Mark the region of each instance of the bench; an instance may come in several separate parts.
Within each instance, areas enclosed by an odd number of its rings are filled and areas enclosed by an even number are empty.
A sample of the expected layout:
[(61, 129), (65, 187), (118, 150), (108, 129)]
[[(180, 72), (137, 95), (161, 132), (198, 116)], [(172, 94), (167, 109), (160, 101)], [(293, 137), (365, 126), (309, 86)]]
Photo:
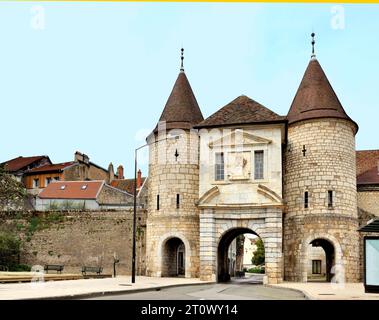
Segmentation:
[(82, 274), (85, 275), (88, 273), (95, 273), (99, 275), (102, 273), (103, 269), (103, 267), (86, 266), (83, 266), (82, 269)]
[(44, 268), (44, 270), (48, 273), (49, 270), (54, 270), (60, 273), (63, 271), (64, 267), (63, 265), (45, 265)]

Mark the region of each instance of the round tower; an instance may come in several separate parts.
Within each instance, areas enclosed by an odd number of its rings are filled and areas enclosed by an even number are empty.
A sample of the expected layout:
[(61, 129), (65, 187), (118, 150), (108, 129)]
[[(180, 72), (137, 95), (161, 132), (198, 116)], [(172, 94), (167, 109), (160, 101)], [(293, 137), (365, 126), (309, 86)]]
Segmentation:
[(284, 261), (285, 281), (307, 281), (312, 277), (334, 282), (356, 282), (359, 278), (359, 246), (357, 204), (355, 150), (355, 135), (359, 127), (345, 112), (317, 59), (313, 53), (288, 114), (288, 144), (285, 153), (284, 192), (287, 209), (284, 219)]
[(176, 276), (199, 277), (199, 211), (196, 205), (199, 189), (199, 138), (197, 132), (191, 128), (203, 120), (202, 114), (184, 71), (182, 54), (182, 67), (156, 128), (148, 138), (149, 148), (148, 209), (146, 242), (147, 246), (147, 276)]

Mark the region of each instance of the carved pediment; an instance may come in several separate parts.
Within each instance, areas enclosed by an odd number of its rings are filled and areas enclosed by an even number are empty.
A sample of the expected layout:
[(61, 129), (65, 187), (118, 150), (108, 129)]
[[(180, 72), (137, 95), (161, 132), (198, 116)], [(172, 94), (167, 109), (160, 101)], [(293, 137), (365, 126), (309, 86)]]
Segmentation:
[(275, 192), (269, 188), (263, 185), (259, 184), (258, 187), (257, 192), (265, 197), (270, 200), (274, 202), (281, 203), (283, 203), (283, 199)]
[(208, 203), (210, 201), (215, 197), (220, 194), (219, 188), (216, 186), (214, 186), (206, 192), (201, 196), (198, 202), (198, 205), (200, 205)]
[(210, 148), (219, 147), (245, 147), (257, 145), (262, 145), (271, 144), (272, 140), (254, 135), (243, 130), (234, 130), (233, 132), (218, 139), (212, 141), (208, 144)]

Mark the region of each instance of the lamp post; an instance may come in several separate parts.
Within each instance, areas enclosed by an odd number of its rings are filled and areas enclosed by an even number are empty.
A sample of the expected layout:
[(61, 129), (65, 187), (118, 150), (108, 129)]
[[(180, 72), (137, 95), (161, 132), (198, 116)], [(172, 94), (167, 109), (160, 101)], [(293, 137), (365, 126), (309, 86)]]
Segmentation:
[(131, 282), (135, 284), (136, 268), (136, 229), (137, 207), (137, 155), (139, 150), (147, 146), (149, 146), (157, 143), (162, 141), (166, 141), (170, 139), (177, 139), (181, 136), (177, 135), (175, 136), (171, 136), (167, 138), (158, 140), (150, 143), (145, 144), (135, 149), (135, 155), (134, 153), (135, 160), (134, 165), (135, 163), (134, 170), (134, 197), (133, 210), (134, 208), (133, 215), (133, 235), (132, 256), (132, 277)]

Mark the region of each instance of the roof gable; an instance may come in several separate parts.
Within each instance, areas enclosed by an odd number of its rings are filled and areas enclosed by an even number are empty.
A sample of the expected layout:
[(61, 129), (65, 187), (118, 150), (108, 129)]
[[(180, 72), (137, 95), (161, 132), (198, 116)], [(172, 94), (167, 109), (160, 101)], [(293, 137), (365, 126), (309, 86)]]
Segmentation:
[(279, 115), (257, 102), (246, 96), (240, 96), (219, 110), (194, 127), (197, 128), (212, 127), (232, 125), (236, 125), (260, 123), (265, 123), (286, 122), (285, 117)]

